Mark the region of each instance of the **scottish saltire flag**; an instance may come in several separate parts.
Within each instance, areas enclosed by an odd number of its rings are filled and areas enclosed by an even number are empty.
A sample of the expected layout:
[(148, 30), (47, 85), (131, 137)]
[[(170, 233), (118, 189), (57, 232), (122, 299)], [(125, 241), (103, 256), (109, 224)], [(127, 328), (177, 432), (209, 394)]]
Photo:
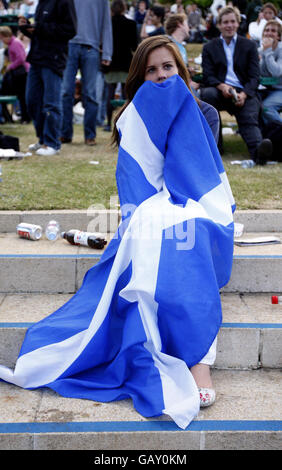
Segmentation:
[(14, 370), (0, 366), (0, 379), (28, 389), (47, 387), (66, 397), (75, 397), (105, 402), (131, 398), (136, 409), (142, 416), (149, 417), (167, 414), (182, 428), (186, 428), (199, 411), (199, 397), (198, 390), (189, 368), (198, 363), (206, 356), (216, 337), (222, 321), (219, 289), (227, 283), (231, 272), (233, 253), (233, 215), (234, 203), (226, 175), (211, 131), (196, 102), (179, 76), (174, 76), (160, 84), (147, 81), (140, 87), (134, 99), (122, 114), (117, 124), (120, 135), (120, 144), (116, 176), (122, 212), (121, 225), (102, 257), (100, 262), (88, 271), (78, 292), (63, 306), (28, 330)]

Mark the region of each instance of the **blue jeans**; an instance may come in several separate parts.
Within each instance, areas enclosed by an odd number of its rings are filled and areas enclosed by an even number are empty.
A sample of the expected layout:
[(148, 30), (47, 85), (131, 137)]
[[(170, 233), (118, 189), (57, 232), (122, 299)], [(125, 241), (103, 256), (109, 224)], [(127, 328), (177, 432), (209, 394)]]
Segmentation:
[(262, 117), (265, 124), (272, 122), (278, 123), (282, 124), (282, 118), (280, 117), (280, 113), (282, 110), (282, 89), (280, 90), (275, 90), (268, 92), (268, 93), (262, 104), (263, 108)]
[(98, 108), (98, 104), (96, 100), (96, 81), (99, 68), (100, 58), (99, 52), (90, 46), (77, 44), (73, 43), (69, 43), (68, 58), (63, 80), (62, 100), (63, 108), (62, 138), (72, 139), (73, 134), (73, 111), (75, 84), (76, 75), (79, 68), (80, 69), (82, 82), (82, 102), (85, 111), (84, 116), (84, 135), (85, 139), (91, 139), (96, 137), (96, 121)]
[(30, 69), (27, 76), (26, 93), (26, 102), (28, 113), (33, 121), (33, 122), (39, 142), (58, 150), (60, 146), (61, 106), (61, 90), (62, 78), (53, 71), (51, 69), (37, 65), (31, 65)]
[(96, 93), (98, 105), (97, 119), (96, 120), (97, 125), (103, 125), (104, 122), (106, 118), (106, 114), (108, 90), (107, 84), (105, 82), (103, 72), (99, 71), (97, 76), (96, 89)]

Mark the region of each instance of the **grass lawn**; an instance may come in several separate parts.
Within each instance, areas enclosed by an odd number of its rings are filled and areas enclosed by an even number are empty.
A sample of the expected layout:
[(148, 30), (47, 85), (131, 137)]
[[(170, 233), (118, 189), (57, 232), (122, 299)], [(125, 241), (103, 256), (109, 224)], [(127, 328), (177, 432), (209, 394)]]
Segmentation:
[[(117, 195), (117, 190), (115, 180), (115, 170), (117, 158), (117, 150), (110, 146), (110, 134), (98, 128), (96, 147), (88, 147), (84, 145), (82, 125), (75, 125), (73, 144), (64, 144), (59, 155), (48, 157), (31, 156), (19, 161), (13, 160), (1, 160), (3, 182), (0, 185), (0, 210), (86, 209), (95, 204), (101, 204), (106, 208), (110, 208), (110, 198)], [(248, 158), (247, 148), (239, 135), (224, 136), (225, 151), (223, 159), (238, 209), (282, 209), (282, 164), (270, 165), (244, 170), (239, 166), (230, 164), (232, 160)], [(26, 152), (30, 143), (36, 142), (34, 130), (32, 125), (8, 124), (0, 126), (4, 134), (17, 136), (20, 140), (20, 150)], [(231, 117), (225, 113), (222, 121), (232, 121)], [(98, 161), (100, 164), (91, 164), (90, 161)]]
[[(98, 144), (95, 148), (84, 145), (83, 131), (82, 126), (76, 124), (73, 144), (64, 144), (59, 155), (47, 157), (31, 156), (19, 161), (13, 160), (0, 162), (2, 165), (3, 181), (0, 185), (0, 210), (63, 209), (87, 209), (90, 205), (99, 203), (108, 208), (111, 195), (116, 195), (115, 171), (117, 152), (109, 146), (110, 134), (98, 129)], [(28, 152), (28, 145), (37, 141), (32, 125), (9, 124), (0, 127), (3, 133), (20, 137), (20, 151)], [(98, 165), (90, 164), (89, 161), (99, 161)]]
[(282, 209), (282, 163), (274, 165), (259, 166), (249, 169), (243, 169), (239, 166), (230, 164), (232, 160), (248, 158), (248, 154), (247, 149), (240, 136), (232, 136), (224, 138), (224, 144), (225, 152), (223, 156), (223, 160), (224, 164), (238, 209)]

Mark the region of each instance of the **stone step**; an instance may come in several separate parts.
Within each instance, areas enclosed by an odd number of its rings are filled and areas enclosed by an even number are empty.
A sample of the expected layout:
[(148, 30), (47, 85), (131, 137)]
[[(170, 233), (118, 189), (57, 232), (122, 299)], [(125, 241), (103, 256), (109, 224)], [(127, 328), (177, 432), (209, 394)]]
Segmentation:
[[(23, 222), (33, 223), (40, 225), (44, 228), (50, 219), (55, 219), (60, 223), (62, 230), (68, 230), (74, 228), (84, 230), (106, 232), (115, 232), (117, 228), (120, 218), (120, 213), (118, 207), (118, 197), (114, 197), (110, 204), (111, 209), (106, 209), (98, 208), (94, 205), (85, 210), (63, 210), (21, 211), (0, 211), (0, 232), (15, 232), (18, 223)], [(282, 232), (282, 210), (237, 210), (234, 214), (234, 222), (243, 223), (245, 232)]]
[(217, 395), (216, 402), (209, 408), (201, 409), (199, 415), (184, 431), (179, 429), (167, 415), (146, 419), (134, 410), (130, 399), (108, 403), (100, 403), (87, 400), (64, 398), (49, 389), (25, 390), (0, 381), (0, 450), (104, 450), (147, 450), (207, 450), (281, 450), (282, 439), (281, 390), (281, 372), (272, 368), (248, 371), (212, 370), (212, 376)]
[[(272, 305), (270, 295), (266, 294), (236, 294), (222, 293), (223, 322), (218, 337), (217, 354), (215, 367), (220, 369), (227, 368), (239, 369), (276, 368), (282, 367), (282, 354), (281, 350), (282, 338), (282, 305)], [(0, 294), (0, 364), (13, 368), (17, 359), (26, 330), (29, 326), (55, 311), (62, 305), (69, 300), (71, 294), (66, 295), (62, 294)]]
[(25, 222), (42, 226), (43, 231), (50, 220), (56, 220), (60, 225), (62, 231), (66, 231), (75, 228), (84, 231), (115, 232), (118, 226), (120, 218), (120, 214), (118, 208), (114, 208), (109, 210), (100, 208), (99, 211), (94, 205), (85, 210), (53, 210), (31, 211), (0, 211), (0, 233), (12, 232), (16, 232), (16, 227), (20, 222)]
[(243, 223), (245, 232), (282, 232), (282, 210), (237, 210), (234, 214), (234, 221), (238, 223)]
[[(84, 276), (87, 270), (99, 261), (102, 251), (83, 247), (72, 246), (66, 240), (60, 239), (55, 242), (51, 242), (43, 238), (38, 241), (32, 241), (20, 238), (14, 233), (0, 233), (0, 292), (11, 292), (71, 293), (76, 291), (81, 285)], [(224, 292), (269, 292), (278, 293), (282, 291), (282, 244), (245, 247), (234, 246), (234, 263), (230, 282), (224, 287)], [(263, 233), (249, 233), (245, 235), (249, 237), (270, 234), (265, 232)], [(275, 232), (272, 234), (278, 236), (282, 241), (282, 233)], [(112, 237), (111, 233), (104, 234), (109, 241)]]

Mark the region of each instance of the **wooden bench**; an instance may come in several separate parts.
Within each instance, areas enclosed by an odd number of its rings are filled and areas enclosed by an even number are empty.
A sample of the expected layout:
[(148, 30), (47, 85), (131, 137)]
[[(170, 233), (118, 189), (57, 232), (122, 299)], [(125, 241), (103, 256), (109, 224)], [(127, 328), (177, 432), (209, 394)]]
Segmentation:
[(123, 106), (125, 102), (125, 100), (121, 99), (117, 100), (119, 99), (113, 99), (115, 100), (111, 100), (111, 103), (114, 108), (117, 108)]
[(0, 104), (12, 104), (16, 103), (18, 99), (17, 96), (11, 95), (5, 95), (1, 96), (0, 94)]
[[(260, 77), (260, 84), (265, 86), (270, 85), (275, 85), (278, 83), (279, 79), (275, 77)], [(192, 76), (192, 80), (197, 83), (202, 83), (203, 79), (203, 74), (201, 73), (197, 73)]]

